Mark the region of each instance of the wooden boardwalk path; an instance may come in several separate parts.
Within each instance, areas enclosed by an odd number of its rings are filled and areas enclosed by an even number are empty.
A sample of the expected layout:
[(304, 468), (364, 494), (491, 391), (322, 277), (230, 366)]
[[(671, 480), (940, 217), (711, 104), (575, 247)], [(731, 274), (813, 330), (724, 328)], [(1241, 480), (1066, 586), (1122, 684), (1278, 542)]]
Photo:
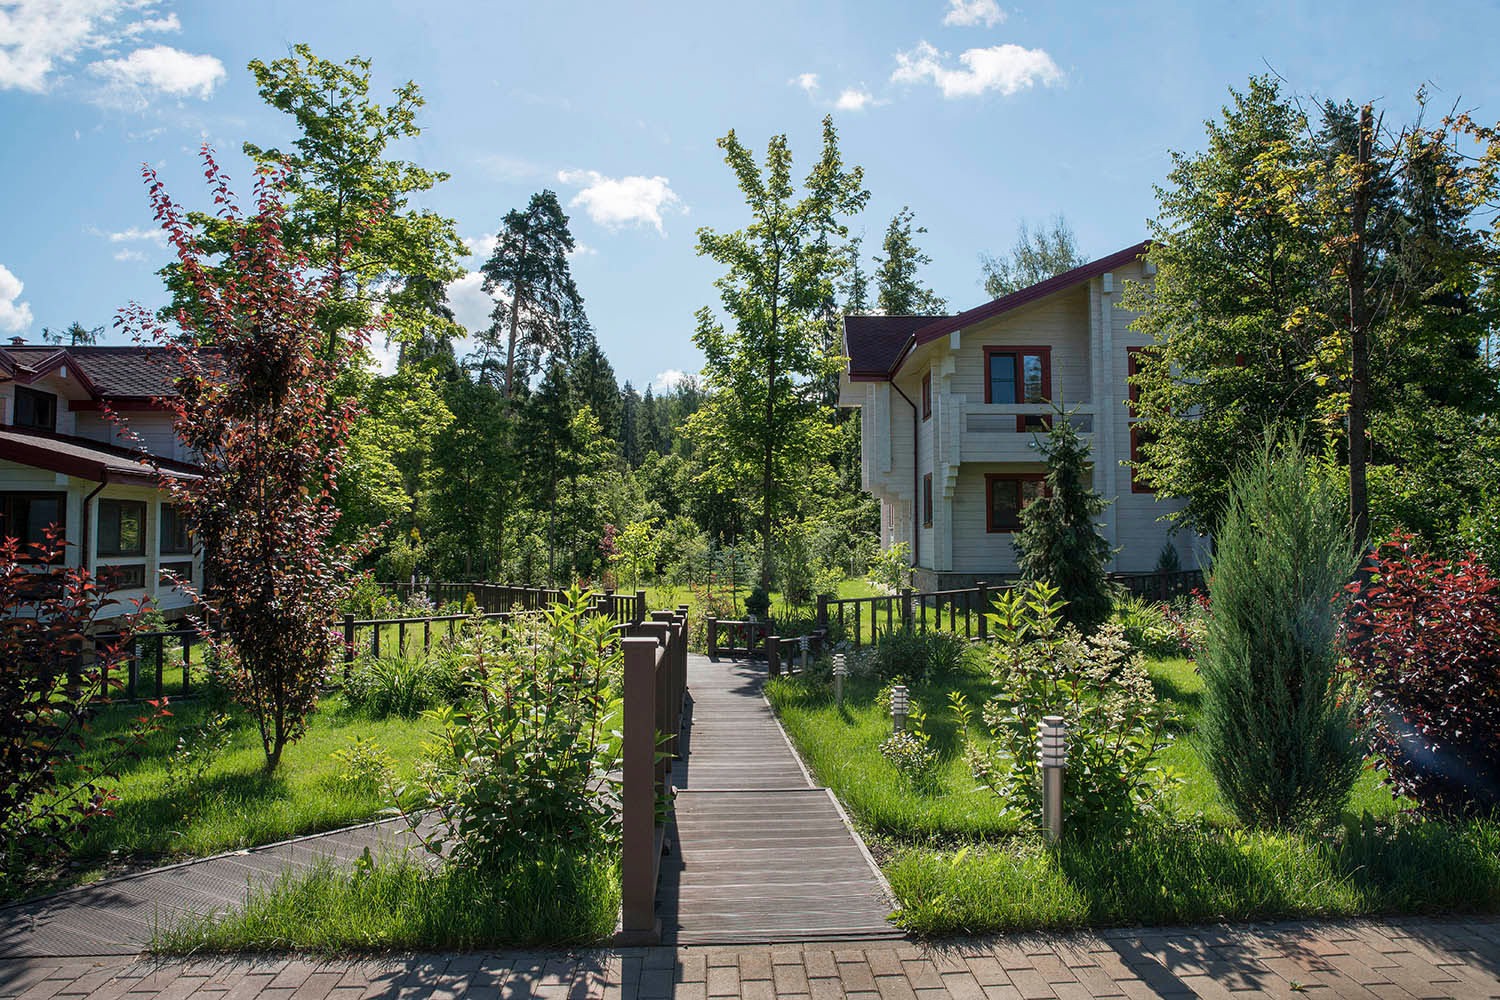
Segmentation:
[(676, 790), (673, 848), (664, 860), (657, 904), (666, 940), (680, 944), (765, 942), (902, 936), (885, 918), (891, 910), (885, 883), (830, 792), (811, 783), (761, 693), (765, 664), (688, 656), (689, 714), (684, 759), (673, 764), (673, 783)]

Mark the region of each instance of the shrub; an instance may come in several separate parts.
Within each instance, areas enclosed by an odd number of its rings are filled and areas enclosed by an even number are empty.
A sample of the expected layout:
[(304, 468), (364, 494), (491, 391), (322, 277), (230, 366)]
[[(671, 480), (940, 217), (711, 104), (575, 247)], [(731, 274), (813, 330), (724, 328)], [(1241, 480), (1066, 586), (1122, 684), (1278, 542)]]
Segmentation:
[(963, 694), (954, 691), (949, 697), (965, 739), (965, 756), (976, 779), (999, 797), (1014, 814), (1040, 818), (1041, 768), (1037, 753), (1043, 717), (1062, 715), (1068, 730), (1068, 773), (1065, 785), (1065, 809), (1079, 818), (1113, 823), (1132, 822), (1139, 816), (1162, 813), (1177, 776), (1158, 761), (1171, 742), (1170, 730), (1179, 720), (1158, 702), (1140, 656), (1131, 653), (1116, 623), (1107, 624), (1087, 639), (1073, 625), (1061, 623), (1062, 604), (1056, 587), (1037, 583), (1000, 593), (988, 621), (997, 645), (990, 646), (990, 669), (997, 693), (982, 709), (982, 720), (992, 739), (987, 742), (968, 737), (973, 711)]
[(867, 572), (866, 581), (887, 593), (894, 594), (909, 586), (911, 582), (911, 564), (909, 544), (901, 541), (881, 551), (873, 559)]
[(770, 602), (769, 592), (763, 583), (757, 582), (745, 600), (746, 613), (750, 618), (763, 621), (768, 619)]
[(1087, 635), (1108, 618), (1112, 606), (1106, 571), (1112, 552), (1096, 521), (1109, 502), (1090, 486), (1089, 447), (1080, 438), (1069, 414), (1059, 408), (1041, 448), (1047, 461), (1046, 492), (1021, 510), (1021, 530), (1014, 535), (1014, 544), (1025, 581), (1045, 581), (1060, 591), (1065, 619)]
[[(150, 702), (136, 725), (118, 739), (112, 751), (70, 784), (60, 777), (73, 756), (85, 746), (84, 731), (93, 711), (122, 681), (105, 679), (123, 662), (123, 642), (96, 644), (94, 661), (86, 664), (80, 652), (82, 636), (93, 630), (110, 598), (107, 590), (83, 570), (62, 567), (66, 547), (57, 535), (23, 550), (17, 540), (0, 533), (0, 880), (6, 880), (65, 848), (69, 838), (109, 813), (114, 796), (107, 784), (168, 713), (162, 703)], [(128, 636), (135, 626), (130, 616), (115, 625)]]
[[(441, 853), (451, 844), (451, 860), (462, 866), (497, 871), (558, 848), (586, 854), (617, 838), (618, 822), (612, 797), (617, 756), (604, 728), (612, 686), (620, 671), (620, 647), (611, 641), (612, 620), (589, 612), (588, 596), (575, 587), (535, 619), (524, 617), (485, 634), (472, 667), (475, 704), (461, 715), (445, 705), (426, 714), (439, 727), (415, 789), (422, 808), (437, 818), (439, 830), (431, 836), (419, 834), (430, 851)], [(414, 832), (422, 814), (408, 813)]]
[(1136, 596), (1126, 596), (1115, 605), (1114, 618), (1120, 627), (1122, 636), (1132, 648), (1148, 656), (1165, 657), (1184, 655), (1185, 651), (1178, 627), (1166, 605)]
[(886, 679), (904, 676), (918, 683), (953, 675), (961, 666), (968, 651), (968, 643), (962, 638), (951, 633), (937, 630), (921, 631), (904, 628), (881, 634), (873, 647), (867, 668), (877, 676)]
[[(927, 790), (935, 786), (939, 755), (925, 729), (925, 714), (912, 701), (904, 730), (894, 733), (879, 745), (880, 753), (905, 779), (920, 790)], [(889, 691), (895, 682), (881, 692), (887, 712), (889, 711)]]
[(394, 759), (377, 741), (360, 736), (355, 736), (348, 747), (335, 751), (332, 756), (338, 761), (341, 767), (336, 779), (341, 785), (350, 786), (368, 791), (381, 789), (388, 785), (392, 779), (395, 769)]
[(1217, 537), (1211, 587), (1212, 611), (1198, 665), (1206, 686), (1198, 734), (1204, 762), (1232, 811), (1245, 823), (1281, 828), (1332, 819), (1341, 811), (1360, 769), (1357, 701), (1340, 676), (1336, 627), (1339, 599), (1356, 565), (1345, 510), (1332, 485), (1301, 452), (1298, 437), (1278, 443), (1271, 439), (1231, 481), (1229, 503)]
[(232, 728), (229, 716), (221, 712), (210, 712), (201, 722), (186, 729), (178, 738), (174, 751), (165, 758), (166, 770), (165, 790), (169, 798), (176, 800), (185, 815), (191, 815), (201, 804), (207, 773), (222, 756), (232, 739)]
[(1415, 551), (1412, 536), (1399, 534), (1377, 547), (1368, 584), (1351, 586), (1349, 661), (1353, 674), (1371, 697), (1364, 707), (1388, 786), (1431, 809), (1454, 813), (1483, 811), (1500, 803), (1500, 583), (1485, 565), (1472, 557), (1454, 561), (1433, 558)]

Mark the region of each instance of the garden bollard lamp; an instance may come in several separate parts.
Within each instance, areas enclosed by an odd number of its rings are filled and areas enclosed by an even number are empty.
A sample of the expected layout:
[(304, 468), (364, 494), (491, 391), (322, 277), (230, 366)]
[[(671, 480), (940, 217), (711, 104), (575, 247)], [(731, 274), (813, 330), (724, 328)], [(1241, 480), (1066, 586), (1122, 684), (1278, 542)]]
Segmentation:
[(896, 685), (891, 689), (890, 700), (891, 711), (895, 732), (903, 732), (906, 727), (906, 721), (909, 709), (909, 691), (904, 685)]
[(1054, 843), (1061, 839), (1063, 818), (1063, 778), (1066, 765), (1066, 726), (1062, 716), (1045, 716), (1043, 721), (1039, 742), (1039, 756), (1043, 772), (1043, 815), (1047, 839)]
[(836, 707), (841, 711), (843, 707), (843, 696), (844, 680), (848, 675), (845, 654), (839, 653), (834, 656), (833, 676), (836, 701)]

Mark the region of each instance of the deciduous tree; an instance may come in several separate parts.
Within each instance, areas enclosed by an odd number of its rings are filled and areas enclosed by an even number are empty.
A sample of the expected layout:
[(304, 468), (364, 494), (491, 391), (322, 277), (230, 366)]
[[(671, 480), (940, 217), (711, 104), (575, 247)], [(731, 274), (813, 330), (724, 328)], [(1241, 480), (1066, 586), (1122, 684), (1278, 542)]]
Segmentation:
[(998, 298), (1065, 272), (1086, 262), (1077, 246), (1076, 235), (1060, 213), (1048, 226), (1034, 229), (1023, 219), (1019, 225), (1016, 243), (1007, 256), (998, 258), (984, 252), (979, 256), (985, 293), (994, 298)]
[[(914, 226), (914, 212), (905, 206), (890, 220), (882, 246), (885, 258), (874, 258), (879, 267), (876, 273), (878, 312), (890, 315), (938, 315), (946, 311), (946, 302), (921, 282), (919, 270), (933, 260), (916, 245), (915, 236), (926, 233), (925, 227)], [(850, 270), (858, 270), (856, 260)]]

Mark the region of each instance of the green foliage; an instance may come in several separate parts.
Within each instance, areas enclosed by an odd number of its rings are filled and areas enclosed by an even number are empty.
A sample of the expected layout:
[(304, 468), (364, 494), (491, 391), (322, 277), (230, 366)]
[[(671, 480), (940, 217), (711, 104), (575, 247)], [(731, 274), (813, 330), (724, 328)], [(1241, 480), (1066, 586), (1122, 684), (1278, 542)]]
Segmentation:
[(699, 310), (694, 342), (704, 355), (705, 401), (687, 424), (687, 435), (708, 464), (699, 478), (728, 496), (751, 496), (759, 503), (763, 583), (769, 579), (777, 518), (793, 513), (798, 499), (809, 492), (810, 475), (828, 474), (828, 466), (807, 459), (827, 453), (832, 430), (825, 405), (802, 386), (838, 373), (840, 357), (826, 342), (826, 320), (836, 281), (846, 266), (846, 250), (837, 243), (848, 235), (844, 219), (860, 210), (868, 199), (859, 167), (845, 167), (831, 117), (823, 120), (823, 146), (798, 199), (791, 173), (791, 153), (784, 134), (769, 140), (764, 171), (733, 131), (718, 142), (744, 196), (751, 220), (744, 229), (724, 234), (705, 228), (699, 231), (699, 252), (729, 269), (718, 282), (728, 327), (708, 309)]
[(867, 581), (873, 586), (880, 588), (886, 593), (894, 594), (911, 585), (911, 575), (912, 569), (909, 543), (903, 541), (890, 545), (879, 552), (872, 561), (866, 574)]
[(964, 665), (969, 645), (962, 637), (937, 629), (922, 631), (909, 628), (899, 628), (880, 635), (868, 656), (856, 669), (872, 673), (876, 677), (890, 679), (900, 677), (925, 682), (951, 676)]
[[(503, 871), (561, 848), (586, 856), (617, 839), (619, 821), (612, 799), (617, 753), (604, 727), (620, 666), (619, 646), (610, 642), (612, 620), (589, 612), (587, 594), (573, 587), (562, 603), (552, 606), (535, 619), (524, 618), (489, 632), (472, 665), (473, 703), (461, 714), (446, 706), (427, 713), (437, 730), (415, 792), (438, 822), (438, 831), (422, 840), (435, 855), (449, 848), (451, 864), (487, 871)], [(407, 814), (414, 829), (419, 815)]]
[(454, 645), (438, 644), (430, 654), (400, 655), (377, 657), (365, 655), (357, 659), (343, 685), (344, 695), (350, 707), (374, 719), (399, 718), (416, 719), (426, 710), (442, 705), (457, 703), (463, 695), (467, 663), (482, 646), (482, 638), (470, 635)]
[(1178, 626), (1168, 606), (1137, 596), (1129, 595), (1121, 598), (1115, 605), (1113, 620), (1119, 625), (1122, 638), (1135, 650), (1149, 657), (1168, 657), (1182, 655), (1184, 651)]
[(1282, 828), (1326, 821), (1338, 815), (1359, 772), (1358, 697), (1340, 678), (1337, 624), (1344, 589), (1356, 566), (1346, 515), (1327, 482), (1301, 452), (1302, 439), (1293, 436), (1277, 442), (1268, 437), (1232, 481), (1230, 499), (1216, 541), (1210, 596), (1213, 610), (1198, 663), (1207, 689), (1198, 735), (1211, 774), (1235, 814), (1246, 824)]
[(985, 293), (992, 298), (998, 298), (1040, 282), (1086, 263), (1086, 259), (1077, 248), (1076, 235), (1060, 213), (1055, 217), (1050, 226), (1033, 229), (1024, 218), (1019, 224), (1016, 243), (1007, 257), (995, 257), (987, 253), (980, 253), (980, 263)]
[(657, 529), (656, 519), (630, 522), (616, 537), (615, 544), (618, 550), (617, 565), (629, 572), (629, 587), (633, 590), (639, 588), (643, 580), (648, 582), (656, 576), (656, 563), (661, 545), (661, 537)]
[(882, 246), (886, 257), (875, 259), (879, 267), (876, 273), (878, 312), (890, 315), (941, 315), (947, 308), (945, 300), (923, 285), (918, 275), (919, 268), (931, 263), (931, 258), (916, 245), (914, 236), (926, 233), (925, 227), (913, 227), (914, 214), (909, 207), (904, 206), (889, 222)]
[(392, 782), (395, 772), (395, 761), (378, 741), (356, 734), (347, 747), (334, 751), (333, 757), (341, 767), (335, 778), (339, 784), (372, 791), (383, 790)]
[[(988, 622), (996, 644), (990, 648), (990, 669), (995, 691), (981, 712), (990, 742), (968, 738), (964, 754), (977, 779), (1018, 816), (1039, 818), (1041, 803), (1041, 768), (1037, 753), (1043, 718), (1052, 714), (1064, 718), (1068, 736), (1065, 813), (1075, 820), (1110, 823), (1139, 823), (1142, 816), (1161, 815), (1179, 778), (1160, 761), (1177, 721), (1169, 708), (1159, 703), (1140, 655), (1131, 653), (1116, 624), (1108, 624), (1086, 640), (1072, 624), (1062, 625), (1059, 591), (1044, 584), (1001, 592)], [(968, 731), (972, 710), (965, 695), (955, 691), (951, 701), (962, 731)]]
[(208, 773), (227, 750), (233, 735), (230, 717), (224, 712), (212, 712), (193, 723), (185, 724), (174, 749), (165, 759), (165, 794), (176, 801), (185, 814), (192, 814), (201, 803)]
[(1064, 603), (1064, 618), (1087, 635), (1100, 625), (1110, 614), (1111, 599), (1106, 574), (1112, 552), (1096, 521), (1110, 502), (1090, 486), (1089, 447), (1079, 436), (1068, 413), (1059, 407), (1041, 447), (1047, 463), (1046, 494), (1026, 505), (1021, 514), (1022, 530), (1015, 535), (1017, 557), (1025, 580), (1046, 582), (1057, 588)]
[(769, 619), (770, 599), (770, 593), (764, 583), (757, 582), (745, 600), (746, 613), (751, 619), (764, 621)]
[(920, 711), (914, 711), (907, 716), (907, 729), (892, 733), (878, 748), (883, 758), (900, 773), (901, 777), (918, 790), (929, 789), (934, 784), (939, 757), (937, 750), (932, 747), (930, 738), (923, 728), (924, 716)]

